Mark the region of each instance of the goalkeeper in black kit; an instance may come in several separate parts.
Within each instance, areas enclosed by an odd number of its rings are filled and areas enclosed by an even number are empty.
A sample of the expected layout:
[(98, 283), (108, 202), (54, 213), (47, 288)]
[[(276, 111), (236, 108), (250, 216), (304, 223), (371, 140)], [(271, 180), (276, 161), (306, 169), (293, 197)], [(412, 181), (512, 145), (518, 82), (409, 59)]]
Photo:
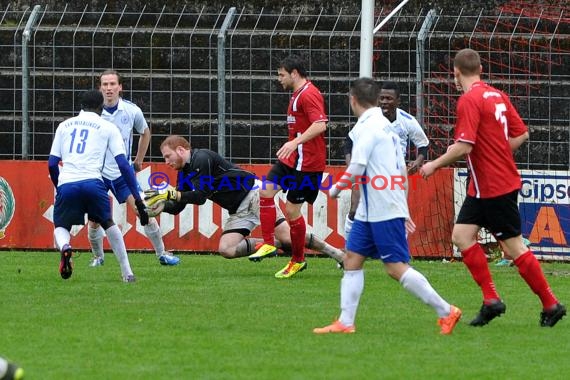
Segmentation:
[[(189, 204), (204, 204), (208, 199), (228, 211), (229, 217), (224, 223), (222, 236), (220, 240), (218, 250), (221, 255), (227, 259), (249, 256), (263, 243), (262, 239), (247, 237), (260, 224), (259, 215), (259, 188), (262, 184), (253, 174), (229, 162), (213, 151), (206, 149), (192, 149), (188, 140), (180, 136), (174, 135), (166, 138), (159, 147), (167, 165), (178, 171), (178, 180), (176, 188), (170, 186), (163, 190), (150, 189), (145, 192), (145, 200), (148, 206), (149, 215), (155, 216), (162, 212), (178, 214)], [(328, 255), (342, 265), (344, 252), (330, 245), (310, 232), (306, 235), (306, 247)], [(290, 235), (289, 226), (282, 212), (278, 210), (275, 222), (275, 234), (280, 248), (286, 252), (290, 247)]]

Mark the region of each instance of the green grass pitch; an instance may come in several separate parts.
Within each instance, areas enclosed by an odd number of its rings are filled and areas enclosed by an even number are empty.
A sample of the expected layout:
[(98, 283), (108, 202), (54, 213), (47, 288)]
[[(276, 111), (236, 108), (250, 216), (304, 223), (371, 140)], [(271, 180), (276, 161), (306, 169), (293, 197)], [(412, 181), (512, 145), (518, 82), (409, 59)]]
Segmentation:
[[(137, 277), (136, 284), (121, 283), (118, 262), (108, 253), (104, 267), (88, 268), (90, 254), (84, 253), (76, 257), (73, 277), (63, 281), (58, 274), (59, 255), (51, 252), (4, 252), (0, 253), (0, 354), (14, 360), (24, 368), (27, 379), (106, 379), (391, 379), (562, 379), (568, 377), (567, 343), (570, 339), (570, 320), (564, 318), (555, 328), (541, 328), (538, 324), (540, 303), (512, 267), (491, 267), (497, 287), (507, 305), (507, 313), (483, 328), (469, 327), (468, 322), (480, 308), (481, 294), (462, 263), (414, 261), (414, 265), (427, 277), (444, 298), (462, 308), (464, 315), (452, 336), (441, 336), (432, 310), (413, 297), (385, 274), (379, 261), (365, 264), (365, 288), (356, 320), (357, 332), (352, 335), (315, 336), (311, 329), (331, 322), (339, 314), (339, 283), (342, 273), (330, 259), (309, 257), (307, 270), (288, 280), (277, 280), (272, 275), (286, 263), (287, 258), (280, 257), (253, 264), (246, 259), (227, 260), (215, 255), (181, 255), (181, 265), (163, 268), (152, 254), (130, 254), (131, 265)], [(563, 303), (570, 304), (569, 268), (567, 264), (546, 264), (542, 265), (555, 292)]]

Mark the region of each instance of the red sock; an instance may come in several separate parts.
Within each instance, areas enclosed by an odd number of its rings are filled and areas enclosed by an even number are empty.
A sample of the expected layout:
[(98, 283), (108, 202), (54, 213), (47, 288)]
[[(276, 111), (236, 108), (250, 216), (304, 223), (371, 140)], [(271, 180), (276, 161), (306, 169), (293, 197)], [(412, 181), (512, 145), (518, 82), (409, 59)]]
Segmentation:
[(276, 214), (275, 201), (273, 197), (270, 198), (260, 197), (260, 219), (262, 234), (263, 239), (265, 244), (275, 245), (275, 238), (274, 234), (275, 228)]
[(292, 256), (292, 261), (297, 262), (302, 262), (305, 260), (304, 253), (305, 246), (306, 224), (302, 215), (294, 220), (289, 221), (290, 229), (291, 242)]
[(538, 261), (532, 252), (529, 250), (514, 260), (514, 264), (518, 267), (519, 272), (521, 276), (526, 282), (534, 293), (538, 295), (543, 305), (543, 309), (547, 310), (555, 306), (558, 302), (551, 289), (544, 275), (541, 267)]
[(495, 300), (499, 300), (500, 298), (497, 292), (491, 276), (484, 251), (479, 243), (475, 243), (474, 245), (462, 251), (463, 261), (467, 267), (476, 283), (480, 286), (483, 294), (484, 303), (488, 304)]

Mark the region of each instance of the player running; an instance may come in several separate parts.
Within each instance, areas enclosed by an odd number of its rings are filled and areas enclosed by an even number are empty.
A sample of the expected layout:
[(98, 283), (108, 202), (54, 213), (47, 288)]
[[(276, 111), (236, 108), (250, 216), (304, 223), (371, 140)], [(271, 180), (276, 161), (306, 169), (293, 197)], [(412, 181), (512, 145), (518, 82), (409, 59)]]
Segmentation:
[[(103, 96), (99, 91), (91, 90), (84, 94), (81, 101), (82, 109), (79, 115), (66, 120), (58, 125), (52, 145), (48, 161), (48, 166), (51, 179), (57, 190), (53, 214), (55, 242), (61, 253), (59, 272), (63, 279), (70, 278), (73, 270), (72, 251), (70, 244), (70, 230), (73, 225), (84, 225), (86, 213), (89, 220), (100, 224), (105, 231), (112, 249), (120, 264), (123, 282), (135, 282), (135, 277), (131, 269), (121, 231), (112, 219), (107, 190), (103, 182), (101, 172), (106, 154), (111, 153), (133, 197), (142, 225), (148, 224), (148, 216), (145, 210), (145, 206), (139, 195), (136, 179), (127, 161), (123, 144), (118, 130), (113, 124), (100, 118), (103, 105)], [(58, 162), (64, 162), (60, 171)]]
[[(276, 214), (275, 195), (280, 191), (287, 191), (285, 211), (290, 228), (290, 237), (292, 252), (292, 258), (286, 266), (274, 274), (276, 278), (285, 279), (291, 277), (307, 268), (304, 252), (306, 231), (306, 225), (301, 209), (305, 202), (312, 204), (318, 196), (320, 183), (325, 166), (326, 156), (325, 130), (328, 119), (325, 112), (323, 96), (317, 87), (309, 80), (302, 60), (296, 56), (289, 56), (280, 62), (278, 69), (278, 79), (284, 90), (292, 90), (292, 94), (287, 111), (288, 140), (277, 152), (278, 161), (272, 167), (267, 175), (260, 191), (260, 217), (263, 240), (265, 244), (251, 256), (249, 260), (257, 261), (275, 252), (275, 234), (273, 222)], [(284, 188), (284, 182), (288, 183), (288, 188)]]
[(559, 303), (551, 289), (534, 254), (523, 242), (521, 231), (521, 220), (517, 203), (521, 180), (512, 154), (529, 136), (527, 128), (506, 94), (481, 81), (482, 66), (479, 54), (470, 48), (458, 51), (454, 59), (454, 77), (456, 86), (463, 94), (457, 102), (457, 117), (455, 129), (455, 141), (444, 154), (432, 162), (426, 163), (419, 171), (424, 178), (431, 176), (437, 169), (447, 166), (465, 157), (470, 171), (470, 178), (466, 195), (452, 232), (453, 243), (460, 249), (463, 262), (482, 291), (483, 303), (477, 316), (469, 323), (473, 326), (483, 326), (506, 312), (506, 306), (497, 291), (490, 272), (484, 250), (476, 239), (482, 226), (494, 235), (506, 257), (512, 259), (523, 279), (542, 302), (539, 324), (544, 327), (553, 327), (566, 313), (566, 307)]
[[(378, 259), (383, 262), (386, 272), (408, 291), (426, 304), (432, 307), (439, 317), (440, 334), (451, 334), (462, 314), (461, 310), (445, 301), (433, 288), (424, 276), (409, 265), (410, 257), (406, 233), (405, 221), (409, 218), (406, 190), (399, 186), (382, 190), (376, 189), (369, 182), (362, 184), (362, 193), (355, 216), (355, 220), (347, 241), (347, 253), (344, 262), (344, 275), (341, 281), (340, 292), (340, 317), (330, 325), (313, 329), (315, 334), (340, 333), (352, 333), (356, 332), (355, 319), (357, 310), (364, 287), (364, 277), (363, 264), (368, 259)], [(370, 178), (381, 176), (385, 178), (405, 178), (407, 171), (398, 136), (390, 130), (388, 121), (377, 106), (379, 89), (371, 78), (360, 78), (352, 83), (350, 90), (350, 106), (358, 120), (350, 133), (354, 145), (350, 164), (341, 178), (330, 190), (330, 197), (337, 198), (341, 190), (350, 188), (364, 174)]]

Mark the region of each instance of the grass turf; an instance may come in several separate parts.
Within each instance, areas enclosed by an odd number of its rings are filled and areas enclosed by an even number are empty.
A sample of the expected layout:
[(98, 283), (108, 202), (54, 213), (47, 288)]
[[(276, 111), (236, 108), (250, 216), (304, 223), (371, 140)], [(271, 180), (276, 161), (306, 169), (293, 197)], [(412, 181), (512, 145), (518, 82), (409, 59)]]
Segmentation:
[[(288, 261), (282, 257), (251, 263), (246, 259), (227, 260), (217, 256), (181, 255), (181, 265), (164, 268), (151, 254), (130, 254), (131, 265), (137, 277), (135, 284), (121, 283), (118, 264), (112, 254), (107, 255), (105, 267), (88, 268), (90, 254), (76, 256), (73, 277), (63, 281), (58, 274), (59, 255), (45, 252), (0, 252), (0, 322), (0, 354), (18, 362), (25, 370), (27, 379), (404, 379), (412, 378), (433, 379), (509, 379), (566, 378), (568, 366), (563, 343), (570, 340), (569, 320), (563, 319), (555, 328), (541, 328), (538, 324), (540, 303), (512, 267), (492, 268), (497, 287), (508, 307), (505, 315), (482, 328), (469, 327), (468, 323), (480, 307), (481, 295), (462, 263), (413, 262), (445, 299), (463, 309), (464, 315), (452, 336), (441, 336), (432, 310), (413, 297), (387, 276), (378, 262), (366, 262), (365, 289), (358, 312), (356, 334), (315, 336), (311, 328), (330, 323), (339, 313), (339, 283), (342, 273), (331, 259), (308, 258), (308, 269), (291, 279), (277, 280), (272, 275)], [(543, 264), (548, 280), (562, 302), (570, 300), (567, 264)]]

